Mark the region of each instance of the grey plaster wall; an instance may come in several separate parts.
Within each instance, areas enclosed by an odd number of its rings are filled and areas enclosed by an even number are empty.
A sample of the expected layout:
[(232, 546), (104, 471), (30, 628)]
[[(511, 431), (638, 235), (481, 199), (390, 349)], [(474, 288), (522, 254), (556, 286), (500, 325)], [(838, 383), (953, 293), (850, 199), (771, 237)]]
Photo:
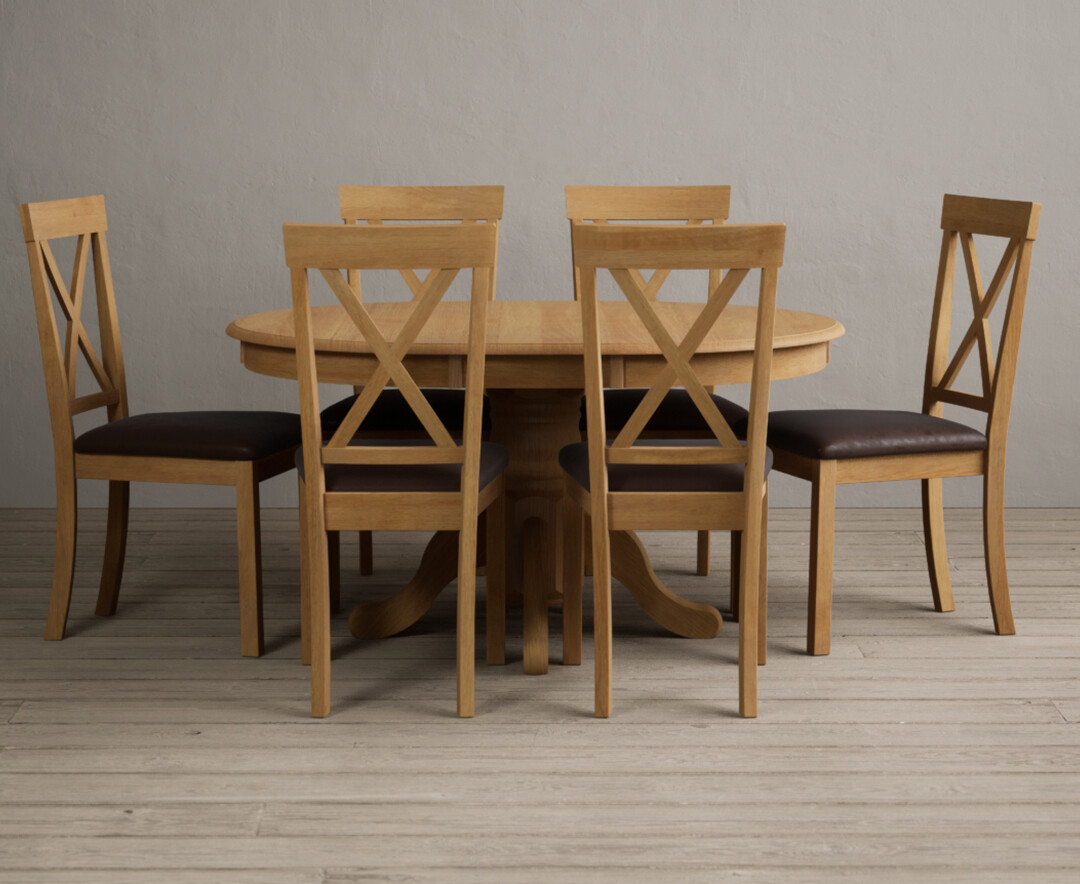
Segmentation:
[[(790, 226), (780, 303), (841, 317), (848, 330), (825, 373), (774, 385), (777, 407), (874, 404), (918, 408), (938, 245), (937, 220), (944, 191), (1043, 202), (1011, 435), (1008, 502), (1012, 505), (1080, 506), (1075, 440), (1079, 437), (1077, 254), (1080, 114), (1079, 5), (1071, 2), (862, 2), (680, 2), (676, 0), (371, 2), (0, 0), (0, 154), (3, 204), (0, 208), (0, 385), (0, 506), (51, 506), (53, 491), (51, 441), (17, 203), (101, 192), (108, 198), (111, 249), (134, 410), (250, 406), (295, 408), (293, 385), (246, 372), (223, 328), (237, 315), (289, 304), (279, 236), (283, 220), (334, 221), (338, 184), (503, 183), (507, 189), (500, 262), (500, 298), (567, 298), (571, 288), (562, 189), (566, 183), (731, 183), (734, 220), (784, 221)], [(229, 505), (221, 490), (145, 485), (134, 493), (136, 505)], [(842, 490), (840, 504), (911, 505), (918, 501), (914, 485)], [(774, 504), (806, 504), (806, 487), (786, 478), (775, 483)], [(947, 492), (950, 505), (978, 502), (978, 481), (959, 480)], [(290, 477), (264, 491), (264, 503), (283, 506), (295, 497)], [(81, 501), (100, 505), (101, 491), (88, 484)]]

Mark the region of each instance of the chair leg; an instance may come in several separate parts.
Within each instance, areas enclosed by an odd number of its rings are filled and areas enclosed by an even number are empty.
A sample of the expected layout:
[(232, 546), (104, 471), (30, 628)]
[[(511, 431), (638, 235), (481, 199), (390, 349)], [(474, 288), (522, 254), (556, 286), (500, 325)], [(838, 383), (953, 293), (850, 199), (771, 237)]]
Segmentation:
[(253, 464), (244, 464), (240, 469), (236, 489), (240, 611), (242, 656), (260, 657), (264, 649), (262, 598), (261, 547), (259, 487)]
[(101, 579), (95, 613), (100, 616), (111, 616), (116, 612), (125, 558), (129, 511), (129, 482), (110, 481), (106, 541)]
[(298, 477), (299, 493), (300, 574), (301, 639), (302, 661), (304, 665), (311, 665), (311, 634), (310, 563), (309, 535), (307, 521), (307, 510), (304, 480)]
[(595, 718), (609, 718), (612, 710), (612, 618), (610, 536), (606, 530), (606, 518), (590, 520), (592, 525), (593, 595), (594, 615)]
[(563, 573), (562, 577), (563, 597), (563, 665), (580, 665), (582, 656), (584, 565), (584, 513), (567, 495), (563, 500)]
[(328, 565), (329, 597), (330, 611), (333, 616), (341, 611), (341, 577), (340, 532), (332, 531), (327, 533)]
[(464, 519), (459, 536), (458, 567), (457, 632), (457, 713), (460, 718), (473, 718), (475, 711), (475, 600), (477, 541), (478, 527), (474, 508), (474, 517)]
[(738, 622), (739, 614), (740, 579), (741, 550), (742, 532), (732, 531), (730, 537), (730, 619), (734, 622)]
[(593, 575), (593, 560), (592, 539), (591, 518), (586, 512), (583, 516), (583, 547), (584, 569), (584, 576), (589, 577)]
[(941, 478), (922, 480), (922, 508), (926, 553), (933, 599), (935, 608), (938, 612), (950, 612), (955, 610), (946, 547), (943, 510), (943, 483)]
[(1006, 565), (1004, 523), (1004, 463), (995, 469), (993, 458), (984, 478), (984, 549), (989, 592), (995, 629), (998, 635), (1012, 635), (1016, 633), (1011, 606)]
[(708, 576), (710, 572), (710, 532), (702, 530), (697, 532), (697, 557), (696, 572), (698, 576)]
[(768, 484), (762, 502), (760, 549), (758, 582), (758, 642), (757, 659), (758, 665), (764, 665), (767, 661), (767, 621), (768, 599)]
[(759, 571), (762, 537), (762, 500), (750, 502), (746, 524), (741, 540), (739, 629), (738, 634), (739, 714), (745, 718), (757, 718), (757, 657), (759, 641), (758, 619), (759, 597)]
[(48, 640), (63, 640), (72, 591), (76, 546), (77, 510), (77, 495), (74, 469), (58, 473), (56, 478), (57, 496), (55, 556), (52, 590), (44, 637)]
[(810, 655), (826, 655), (830, 652), (833, 556), (835, 523), (836, 461), (814, 461), (812, 469), (812, 495), (807, 649)]
[(488, 665), (503, 665), (506, 661), (505, 649), (506, 623), (506, 501), (504, 493), (499, 495), (487, 510), (485, 522), (486, 538), (485, 542), (486, 554), (485, 620), (486, 624), (486, 661)]
[(371, 576), (373, 573), (373, 532), (369, 531), (360, 531), (358, 535), (359, 543), (359, 568), (361, 576)]

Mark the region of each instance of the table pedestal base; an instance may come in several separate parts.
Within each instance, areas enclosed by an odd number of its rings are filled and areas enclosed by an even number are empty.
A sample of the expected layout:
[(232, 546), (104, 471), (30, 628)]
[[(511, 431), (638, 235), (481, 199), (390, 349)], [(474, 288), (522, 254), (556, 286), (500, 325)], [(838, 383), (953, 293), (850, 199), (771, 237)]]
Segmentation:
[[(519, 593), (524, 605), (523, 668), (527, 674), (542, 674), (548, 671), (548, 606), (562, 601), (564, 520), (573, 518), (574, 507), (563, 499), (564, 478), (558, 463), (558, 451), (565, 445), (580, 441), (580, 391), (554, 390), (491, 390), (492, 440), (509, 448), (510, 465), (506, 472), (507, 526), (506, 536), (507, 592), (511, 599)], [(715, 607), (685, 600), (668, 591), (653, 570), (641, 542), (632, 532), (612, 532), (612, 577), (627, 587), (648, 615), (672, 633), (691, 638), (711, 638), (719, 632), (722, 618)], [(413, 580), (396, 594), (380, 602), (356, 607), (349, 618), (350, 631), (358, 638), (378, 638), (392, 635), (415, 623), (430, 606), (442, 589), (457, 577), (457, 532), (439, 531), (429, 542)], [(580, 647), (564, 649), (564, 663), (580, 663)]]

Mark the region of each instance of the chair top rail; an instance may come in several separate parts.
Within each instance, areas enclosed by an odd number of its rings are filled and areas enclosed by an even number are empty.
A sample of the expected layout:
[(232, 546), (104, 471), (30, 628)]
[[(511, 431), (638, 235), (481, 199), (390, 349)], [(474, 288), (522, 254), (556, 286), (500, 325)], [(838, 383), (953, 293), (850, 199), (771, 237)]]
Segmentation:
[(31, 242), (71, 237), (83, 234), (104, 232), (107, 228), (104, 195), (24, 204), (19, 207), (25, 242)]
[(503, 216), (504, 187), (499, 185), (453, 186), (366, 186), (344, 185), (339, 188), (340, 213), (344, 221), (354, 223), (361, 220), (418, 221), (454, 220), (463, 221), (499, 221)]
[(565, 188), (567, 218), (571, 220), (648, 220), (653, 221), (709, 219), (715, 221), (724, 221), (729, 216), (731, 187), (726, 185), (641, 187), (599, 186), (580, 186), (570, 185)]
[(496, 259), (497, 231), (494, 224), (462, 225), (414, 225), (397, 227), (286, 223), (283, 227), (286, 263), (291, 268), (339, 269), (344, 268), (371, 269), (493, 267)]
[(941, 223), (942, 230), (1034, 240), (1036, 236), (1041, 210), (1041, 203), (1012, 201), (947, 194), (944, 198)]
[(786, 228), (784, 224), (748, 224), (685, 228), (654, 225), (613, 226), (572, 222), (572, 233), (575, 263), (580, 267), (669, 269), (776, 268), (782, 265)]

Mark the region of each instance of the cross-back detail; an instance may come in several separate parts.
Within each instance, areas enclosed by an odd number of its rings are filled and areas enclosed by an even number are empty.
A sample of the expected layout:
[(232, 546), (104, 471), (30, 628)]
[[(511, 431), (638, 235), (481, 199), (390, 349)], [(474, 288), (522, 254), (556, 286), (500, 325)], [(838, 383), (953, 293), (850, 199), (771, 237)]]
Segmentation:
[[(462, 224), (492, 223), (497, 228), (502, 216), (504, 187), (496, 185), (412, 187), (384, 186), (354, 186), (344, 185), (339, 188), (340, 210), (343, 222), (348, 225), (364, 223), (370, 226), (384, 225), (388, 221), (457, 221)], [(419, 299), (421, 288), (429, 279), (421, 280), (413, 268), (397, 268), (415, 297)], [(361, 292), (360, 269), (348, 270), (348, 279), (359, 298)]]
[(742, 450), (735, 434), (690, 365), (690, 360), (750, 271), (743, 269), (731, 271), (710, 293), (706, 305), (680, 343), (676, 344), (656, 312), (646, 291), (628, 268), (609, 268), (612, 274), (638, 316), (660, 349), (667, 363), (666, 368), (652, 385), (612, 444), (612, 449), (625, 449), (632, 446), (675, 383), (680, 381), (720, 444)]
[[(50, 388), (50, 407), (63, 410), (53, 418), (70, 421), (71, 416), (105, 406), (110, 419), (126, 416), (127, 407), (122, 359), (105, 235), (106, 225), (103, 196), (27, 204), (20, 207), (27, 246), (47, 382)], [(100, 357), (89, 335), (84, 318), (86, 275), (93, 265), (102, 351)], [(53, 252), (51, 241), (75, 237), (75, 252), (72, 270), (67, 283)], [(79, 352), (83, 357), (98, 388), (97, 392), (76, 397), (76, 388)], [(58, 305), (66, 323), (62, 345), (54, 303)]]
[[(751, 269), (761, 268), (757, 335), (767, 333), (770, 340), (775, 303), (776, 269), (782, 259), (784, 225), (743, 225), (724, 227), (619, 226), (572, 223), (576, 274), (579, 279), (585, 325), (597, 322), (596, 269), (608, 268), (667, 363), (614, 441), (608, 444), (602, 422), (590, 422), (590, 430), (603, 443), (606, 463), (749, 463), (751, 447), (741, 445), (694, 370), (690, 360), (717, 322)], [(643, 264), (662, 270), (710, 268), (729, 271), (711, 288), (706, 304), (680, 342), (676, 342), (662, 320), (663, 306), (650, 300), (639, 278), (630, 272), (634, 266)], [(677, 381), (682, 384), (715, 436), (718, 446), (643, 446), (634, 444), (664, 397)], [(589, 406), (589, 414), (603, 413), (595, 399), (603, 394), (599, 386), (599, 331), (586, 329), (587, 395), (596, 403)], [(766, 355), (755, 348), (755, 382), (760, 359), (767, 373), (771, 356), (771, 345)], [(762, 402), (759, 388), (752, 389), (752, 405)], [(595, 370), (589, 373), (589, 364), (596, 363)]]
[(346, 448), (387, 383), (392, 379), (434, 442), (441, 448), (457, 449), (457, 445), (402, 362), (409, 349), (430, 318), (433, 311), (458, 273), (456, 269), (432, 269), (414, 293), (414, 307), (396, 339), (392, 343), (383, 336), (354, 289), (338, 270), (321, 269), (321, 274), (366, 340), (379, 361), (379, 366), (360, 392), (335, 434), (327, 444), (328, 449)]
[[(945, 404), (959, 405), (991, 414), (1002, 409), (1007, 413), (1015, 371), (1015, 362), (1032, 246), (1037, 229), (1040, 205), (946, 195), (942, 218), (943, 236), (924, 396), (924, 410), (939, 417)], [(958, 247), (963, 257), (973, 316), (956, 350), (949, 357), (949, 336)], [(1006, 239), (1002, 256), (988, 286), (984, 286), (974, 239), (976, 234)], [(977, 355), (981, 392), (976, 394), (955, 389), (954, 385), (973, 351)], [(1009, 292), (996, 360), (989, 324), (990, 315), (1007, 286)]]
[[(474, 399), (482, 395), (482, 373), (477, 383), (476, 370), (482, 371), (487, 314), (476, 303), (487, 301), (498, 235), (492, 225), (448, 226), (348, 226), (286, 224), (284, 230), (286, 259), (293, 272), (294, 317), (297, 324), (298, 356), (307, 367), (298, 367), (305, 433), (318, 437), (319, 464), (430, 463), (466, 463), (470, 436), (480, 436), (467, 424), (462, 445), (457, 442), (436, 414), (403, 361), (461, 269), (472, 269), (469, 353), (466, 383), (466, 415)], [(314, 375), (314, 344), (310, 336), (309, 270), (318, 270), (379, 363), (359, 392), (347, 415), (324, 448), (319, 428), (316, 381)], [(418, 288), (403, 321), (394, 323), (396, 334), (385, 335), (340, 268), (399, 270), (402, 265), (431, 269)], [(434, 446), (354, 446), (349, 444), (375, 401), (388, 383), (393, 381), (433, 442)]]

